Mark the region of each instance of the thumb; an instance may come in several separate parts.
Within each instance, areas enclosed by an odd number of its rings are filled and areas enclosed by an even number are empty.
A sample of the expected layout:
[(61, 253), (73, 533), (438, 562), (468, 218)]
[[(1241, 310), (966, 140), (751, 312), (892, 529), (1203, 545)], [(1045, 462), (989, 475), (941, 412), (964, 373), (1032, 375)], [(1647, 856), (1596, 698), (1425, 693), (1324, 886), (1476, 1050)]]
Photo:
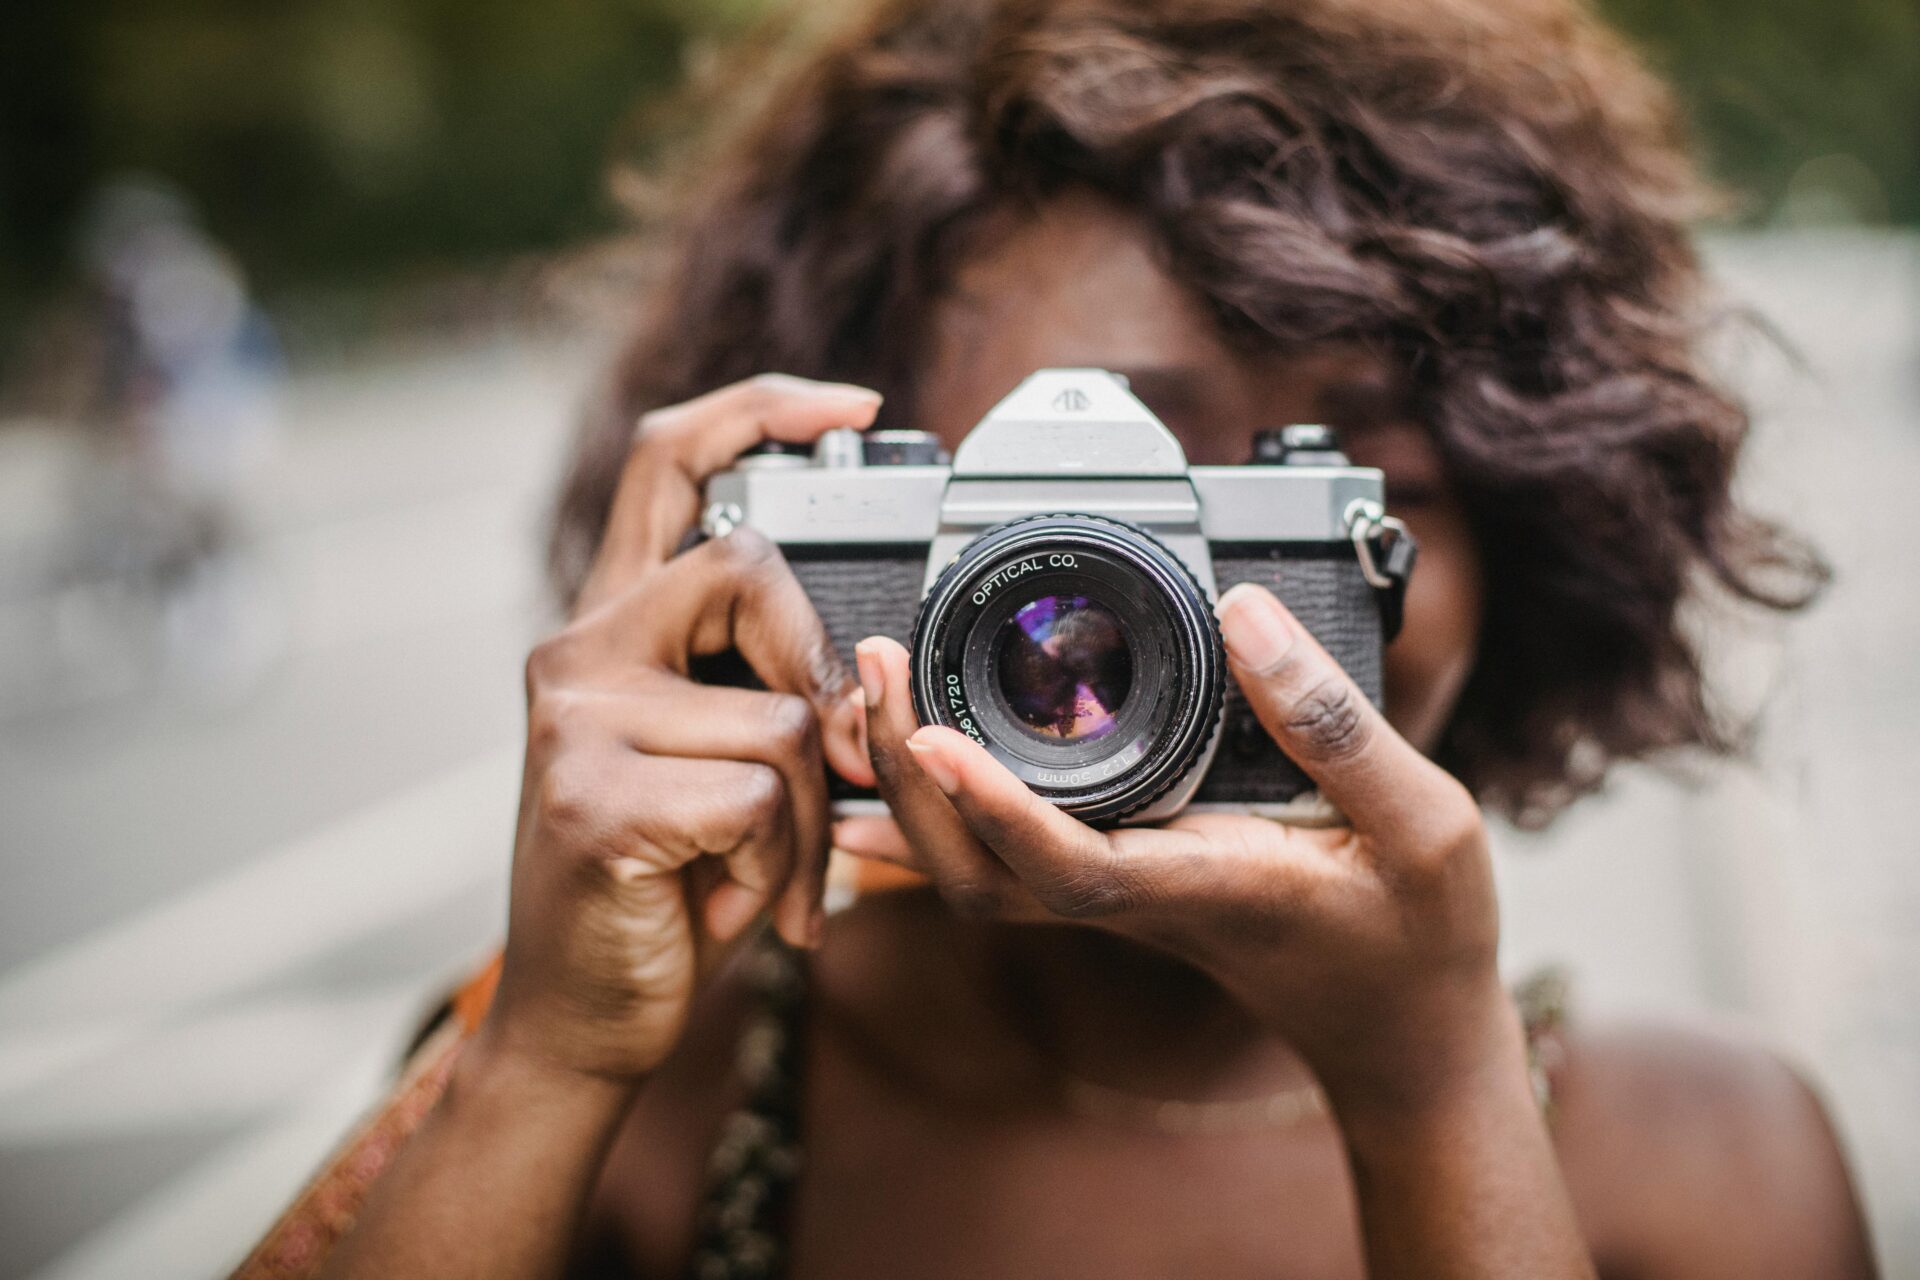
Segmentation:
[(1458, 783), (1418, 751), (1395, 730), (1352, 679), (1271, 592), (1253, 583), (1240, 583), (1223, 594), (1216, 608), (1232, 671), (1262, 725), (1277, 744), (1363, 832), (1376, 835), (1402, 834), (1435, 810), (1453, 811), (1463, 793)]
[(863, 690), (857, 684), (847, 696), (833, 702), (821, 716), (820, 725), (823, 753), (830, 768), (843, 779), (857, 787), (874, 787), (877, 780), (868, 749), (868, 717)]

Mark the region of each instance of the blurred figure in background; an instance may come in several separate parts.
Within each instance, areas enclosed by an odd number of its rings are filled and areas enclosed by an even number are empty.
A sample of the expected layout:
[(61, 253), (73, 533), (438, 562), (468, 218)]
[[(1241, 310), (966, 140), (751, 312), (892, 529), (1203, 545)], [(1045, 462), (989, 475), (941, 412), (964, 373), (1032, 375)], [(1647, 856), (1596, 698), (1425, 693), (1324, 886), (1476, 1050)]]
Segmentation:
[(85, 220), (81, 245), (92, 359), (82, 414), (98, 458), (79, 472), (73, 554), (66, 567), (58, 640), (81, 682), (120, 679), (180, 677), (207, 689), (241, 690), (256, 676), (271, 652), (258, 572), (248, 555), (242, 496), (275, 447), (284, 369), (279, 345), (267, 317), (252, 301), (238, 266), (199, 223), (185, 195), (155, 178), (127, 175), (104, 186)]

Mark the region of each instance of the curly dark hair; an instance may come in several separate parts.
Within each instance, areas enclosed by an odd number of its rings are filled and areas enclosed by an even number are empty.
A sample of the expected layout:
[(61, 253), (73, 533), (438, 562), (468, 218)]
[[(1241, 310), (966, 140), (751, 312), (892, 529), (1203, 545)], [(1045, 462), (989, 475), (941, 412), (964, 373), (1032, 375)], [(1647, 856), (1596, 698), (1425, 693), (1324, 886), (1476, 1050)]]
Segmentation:
[(1686, 222), (1708, 207), (1667, 92), (1577, 0), (895, 0), (775, 75), (761, 62), (727, 92), (760, 91), (729, 138), (701, 154), (670, 239), (671, 253), (581, 440), (559, 505), (550, 558), (559, 593), (570, 599), (600, 538), (633, 422), (641, 412), (768, 368), (880, 388), (892, 422), (910, 422), (934, 304), (990, 212), (1088, 188), (1137, 211), (1155, 235), (1168, 271), (1207, 304), (1225, 335), (1250, 350), (1286, 351), (1335, 340), (1368, 344), (1402, 370), (1474, 523), (1488, 585), (1479, 658), (1436, 756), (1492, 807), (1534, 824), (1598, 784), (1611, 762), (1689, 746), (1734, 752), (1743, 734), (1712, 706), (1682, 605), (1704, 592), (1782, 610), (1806, 604), (1826, 575), (1810, 547), (1733, 503), (1730, 478), (1749, 425), (1744, 407), (1703, 370), (1699, 348), (1712, 320)]

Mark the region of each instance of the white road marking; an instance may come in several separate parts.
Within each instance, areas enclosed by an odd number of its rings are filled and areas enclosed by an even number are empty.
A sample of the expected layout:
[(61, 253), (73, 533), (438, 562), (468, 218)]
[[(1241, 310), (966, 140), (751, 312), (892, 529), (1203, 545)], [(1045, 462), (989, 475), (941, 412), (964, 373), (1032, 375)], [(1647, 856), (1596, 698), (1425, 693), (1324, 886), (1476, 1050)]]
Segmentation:
[(364, 1043), (349, 1065), (275, 1121), (238, 1139), (153, 1192), (36, 1273), (32, 1280), (119, 1280), (132, 1275), (148, 1280), (201, 1280), (230, 1271), (362, 1113), (384, 1091), (398, 1048), (398, 1030)]
[(410, 979), (335, 997), (277, 997), (189, 1018), (113, 1053), (98, 1054), (27, 1087), (0, 1094), (0, 1148), (41, 1147), (162, 1132), (210, 1131), (237, 1124), (267, 1120), (320, 1082), (338, 1073), (362, 1047), (370, 1028), (411, 1027), (422, 1016), (430, 985)]
[(503, 747), (386, 799), (173, 899), (45, 954), (0, 976), (0, 1096), (14, 1094), (128, 1040), (145, 1036), (185, 1013), (253, 988), (304, 961), (331, 952), (487, 882), (499, 883), (502, 902), (518, 780), (518, 747)]

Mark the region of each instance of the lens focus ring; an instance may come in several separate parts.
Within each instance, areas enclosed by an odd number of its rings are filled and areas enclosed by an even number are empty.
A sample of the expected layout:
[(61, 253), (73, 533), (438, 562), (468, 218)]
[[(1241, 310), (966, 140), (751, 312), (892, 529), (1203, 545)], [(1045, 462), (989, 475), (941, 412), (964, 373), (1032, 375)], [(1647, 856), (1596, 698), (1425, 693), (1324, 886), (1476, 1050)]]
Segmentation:
[(912, 638), (912, 692), (919, 719), (959, 729), (983, 745), (1042, 797), (1089, 823), (1111, 823), (1143, 809), (1190, 773), (1218, 731), (1225, 679), (1224, 650), (1204, 593), (1186, 566), (1151, 535), (1131, 525), (1088, 514), (1028, 516), (987, 530), (962, 550), (939, 576), (922, 604)]

